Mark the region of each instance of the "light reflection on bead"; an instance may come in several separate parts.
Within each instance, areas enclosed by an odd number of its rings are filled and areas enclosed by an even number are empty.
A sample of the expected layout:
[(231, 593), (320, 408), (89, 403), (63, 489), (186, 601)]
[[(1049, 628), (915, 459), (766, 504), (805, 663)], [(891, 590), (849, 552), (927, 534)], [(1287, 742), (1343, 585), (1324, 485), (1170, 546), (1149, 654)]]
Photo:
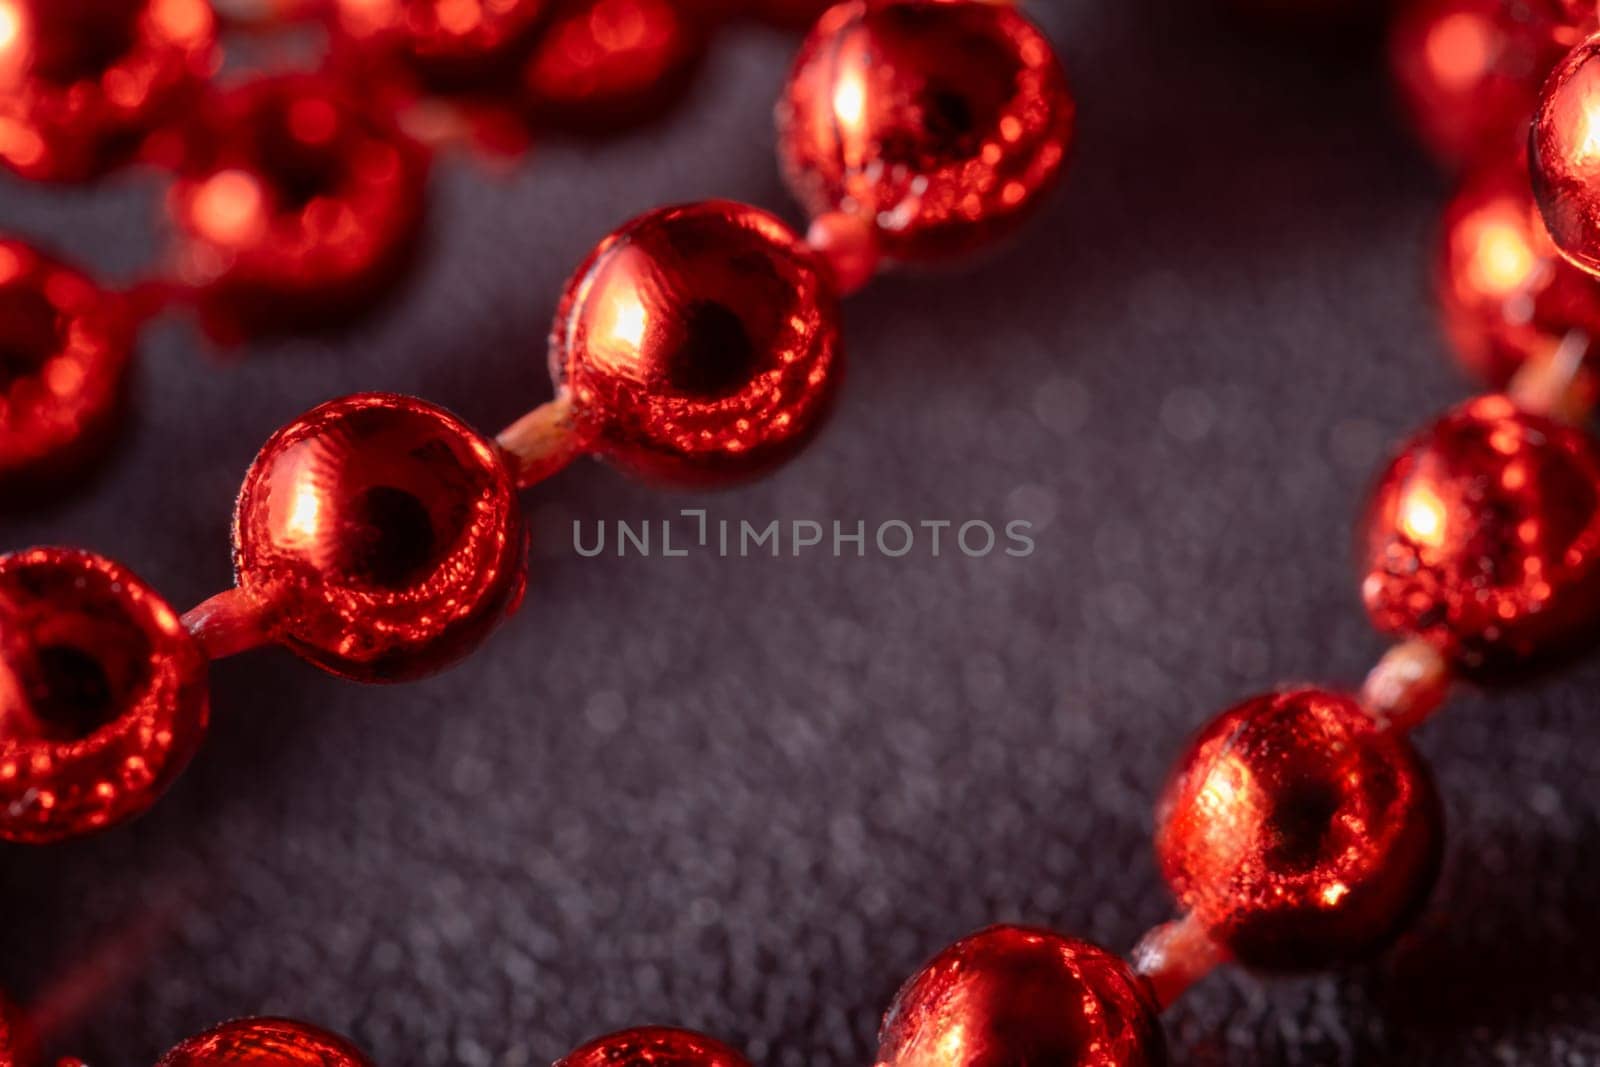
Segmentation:
[(249, 1018), (227, 1022), (181, 1043), (163, 1057), (157, 1067), (373, 1067), (371, 1061), (349, 1041), (333, 1033), (310, 1024), (282, 1018)]
[(838, 299), (818, 259), (779, 220), (754, 208), (722, 200), (650, 211), (605, 239), (569, 282), (552, 333), (550, 359), (555, 386), (570, 393), (572, 420), (580, 442), (624, 469), (661, 482), (690, 485), (720, 484), (761, 473), (793, 454), (814, 432), (828, 409), (840, 372)]
[(1590, 437), (1577, 427), (1518, 411), (1504, 397), (1490, 396), (1464, 404), (1406, 443), (1378, 481), (1362, 527), (1363, 598), (1375, 626), (1387, 635), (1425, 637), (1465, 668), (1483, 670), (1516, 666), (1537, 655), (1563, 651), (1586, 639), (1600, 614), (1600, 453)]
[(1202, 730), (1179, 761), (1158, 808), (1156, 849), (1162, 871), (1177, 898), (1242, 964), (1266, 969), (1306, 971), (1364, 959), (1388, 944), (1419, 912), (1436, 879), (1442, 848), (1442, 814), (1432, 778), (1402, 735), (1383, 731), (1355, 701), (1341, 694), (1303, 689), (1255, 697), (1223, 713)]
[(878, 3), (853, 0), (825, 13), (803, 45), (778, 108), (779, 153), (790, 186), (813, 216), (836, 210), (856, 214), (877, 226), (886, 256), (922, 262), (964, 253), (1014, 230), (1063, 174), (1075, 127), (1075, 102), (1049, 41), (1014, 7), (975, 0), (890, 0)]
[(364, 681), (397, 681), (429, 674), (468, 654), (521, 599), (525, 583), (526, 539), (510, 475), (495, 446), (443, 409), (413, 398), (377, 393), (351, 396), (322, 405), (276, 432), (264, 445), (244, 481), (235, 516), (235, 566), (239, 588), (260, 607), (266, 632), (329, 672)]
[(218, 63), (213, 13), (205, 0), (0, 0), (0, 161), (27, 179), (76, 182), (98, 176), (133, 157), (146, 135), (188, 99)]
[(1135, 1067), (1162, 1067), (1167, 1061), (1165, 1042), (1148, 988), (1123, 962), (1097, 946), (1045, 930), (1016, 926), (996, 926), (974, 933), (943, 950), (903, 985), (882, 1021), (876, 1067)]
[(121, 823), (145, 811), (180, 773), (204, 736), (208, 715), (206, 660), (173, 611), (137, 577), (109, 559), (70, 549), (41, 548), (0, 556), (0, 838), (34, 844), (62, 840)]
[(1530, 168), (1535, 196), (1551, 238), (1561, 253), (1577, 266), (1594, 274), (1600, 274), (1600, 35), (1579, 45), (1556, 67), (1542, 89), (1530, 139)]
[(102, 453), (121, 414), (134, 331), (122, 303), (74, 269), (48, 257), (22, 242), (0, 238), (0, 487), (34, 489), (69, 477)]
[(728, 1046), (712, 1038), (687, 1030), (659, 1027), (642, 1027), (610, 1034), (588, 1043), (557, 1062), (553, 1067), (751, 1067), (746, 1059)]

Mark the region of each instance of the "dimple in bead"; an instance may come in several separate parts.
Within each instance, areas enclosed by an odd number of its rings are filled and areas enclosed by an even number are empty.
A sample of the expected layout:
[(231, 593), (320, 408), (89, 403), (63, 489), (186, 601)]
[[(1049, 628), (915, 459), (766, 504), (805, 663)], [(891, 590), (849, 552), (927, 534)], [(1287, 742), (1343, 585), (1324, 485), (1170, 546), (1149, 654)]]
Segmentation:
[(23, 177), (37, 180), (80, 181), (99, 176), (135, 155), (145, 137), (189, 98), (218, 62), (213, 14), (207, 0), (0, 0), (0, 160)]
[(1530, 139), (1530, 168), (1535, 196), (1550, 235), (1559, 251), (1577, 266), (1593, 274), (1600, 274), (1600, 151), (1596, 150), (1595, 131), (1600, 128), (1600, 34), (1579, 45), (1556, 67), (1542, 89)]
[(721, 200), (656, 210), (634, 220), (603, 241), (568, 284), (552, 331), (550, 361), (554, 383), (570, 400), (574, 429), (581, 443), (622, 468), (657, 481), (689, 485), (719, 484), (761, 473), (792, 455), (815, 431), (830, 405), (841, 367), (837, 296), (818, 259), (779, 220), (754, 208)]
[(554, 1067), (751, 1067), (746, 1059), (728, 1046), (712, 1038), (687, 1030), (659, 1027), (640, 1027), (604, 1036), (586, 1044), (557, 1062)]
[(1600, 612), (1600, 450), (1582, 429), (1518, 410), (1504, 397), (1489, 396), (1463, 404), (1407, 443), (1381, 476), (1368, 507), (1361, 534), (1364, 570), (1362, 595), (1375, 627), (1388, 635), (1426, 637), (1465, 669), (1493, 670), (1516, 666), (1538, 655), (1564, 651), (1587, 636)]
[(26, 484), (30, 490), (75, 473), (103, 451), (121, 414), (134, 331), (124, 304), (76, 270), (19, 241), (0, 239), (0, 487)]
[(176, 615), (150, 588), (120, 565), (98, 556), (68, 549), (37, 548), (0, 557), (0, 839), (32, 843), (59, 841), (117, 824), (145, 812), (187, 764), (204, 735), (209, 714), (205, 658)]
[(169, 212), (175, 227), (175, 273), (192, 290), (203, 325), (215, 340), (230, 342), (261, 334), (342, 324), (386, 294), (407, 267), (423, 222), (427, 155), (370, 102), (364, 103), (332, 76), (296, 73), (266, 77), (215, 95), (190, 139), (195, 148), (169, 193)]
[(858, 215), (877, 227), (885, 256), (902, 261), (928, 261), (968, 252), (1015, 229), (1063, 175), (1074, 131), (1076, 106), (1063, 71), (1047, 39), (1015, 7), (981, 0), (854, 0), (827, 11), (803, 44), (778, 108), (779, 153), (789, 185), (814, 216), (837, 210)]
[(1402, 734), (1382, 730), (1352, 698), (1312, 688), (1254, 697), (1217, 717), (1193, 740), (1178, 764), (1157, 810), (1156, 849), (1161, 869), (1180, 904), (1244, 965), (1272, 970), (1314, 970), (1364, 959), (1389, 943), (1421, 909), (1436, 879), (1442, 848), (1442, 814), (1432, 779)]
[(263, 447), (245, 479), (235, 512), (234, 549), (238, 588), (258, 609), (265, 632), (331, 673), (365, 681), (394, 681), (424, 676), (468, 654), (521, 599), (525, 583), (526, 539), (509, 472), (495, 447), (447, 411), (417, 399), (373, 392), (322, 404), (276, 432)]
[(1040, 929), (997, 925), (971, 935), (944, 949), (903, 986), (883, 1019), (876, 1067), (1002, 1067), (1037, 1064), (1052, 1067), (1161, 1067), (1168, 1062), (1165, 1041), (1148, 988), (1121, 960), (1092, 944)]
[(374, 1067), (366, 1055), (349, 1041), (331, 1032), (307, 1023), (281, 1018), (247, 1018), (227, 1022), (178, 1044), (162, 1058), (157, 1067)]

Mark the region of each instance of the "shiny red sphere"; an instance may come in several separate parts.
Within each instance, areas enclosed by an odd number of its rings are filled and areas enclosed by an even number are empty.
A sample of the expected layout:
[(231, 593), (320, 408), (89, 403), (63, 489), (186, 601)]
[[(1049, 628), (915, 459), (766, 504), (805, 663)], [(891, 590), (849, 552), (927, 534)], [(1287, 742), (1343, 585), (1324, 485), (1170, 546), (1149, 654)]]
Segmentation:
[(1518, 410), (1502, 396), (1478, 398), (1453, 411), (1405, 444), (1378, 481), (1362, 527), (1363, 599), (1375, 626), (1388, 635), (1425, 637), (1467, 669), (1495, 669), (1518, 665), (1538, 654), (1563, 650), (1586, 638), (1600, 616), (1600, 451), (1585, 430)]
[(1382, 730), (1352, 698), (1314, 688), (1259, 695), (1221, 714), (1199, 733), (1178, 763), (1157, 810), (1156, 848), (1161, 870), (1177, 898), (1242, 964), (1272, 970), (1309, 971), (1360, 960), (1385, 947), (1417, 915), (1436, 881), (1442, 851), (1443, 815), (1431, 776), (1401, 733)]
[(340, 1036), (307, 1023), (277, 1018), (247, 1018), (227, 1022), (183, 1042), (168, 1052), (157, 1067), (373, 1067), (371, 1061), (354, 1045)]
[(20, 1029), (20, 1021), (16, 1006), (0, 993), (0, 1067), (23, 1067), (26, 1061)]
[(147, 585), (120, 565), (99, 556), (68, 549), (38, 548), (0, 556), (0, 839), (32, 843), (59, 841), (114, 825), (143, 813), (185, 768), (204, 735), (208, 719), (207, 661), (176, 615)]
[(329, 75), (285, 74), (250, 81), (216, 95), (195, 125), (190, 154), (167, 198), (176, 236), (175, 273), (193, 291), (203, 325), (217, 341), (236, 341), (253, 335), (341, 324), (388, 292), (407, 266), (423, 223), (427, 155), (396, 128), (392, 116)]
[(555, 384), (571, 398), (574, 425), (582, 443), (628, 471), (662, 482), (703, 486), (753, 476), (788, 458), (813, 434), (829, 407), (841, 368), (837, 296), (821, 262), (777, 219), (757, 209), (723, 200), (655, 210), (625, 225), (602, 242), (568, 284), (552, 332), (550, 361)]
[(376, 393), (351, 396), (321, 405), (276, 432), (262, 448), (245, 479), (235, 514), (234, 551), (237, 586), (260, 608), (268, 634), (331, 673), (363, 681), (395, 681), (423, 676), (454, 662), (475, 648), (507, 613), (519, 606), (526, 578), (526, 538), (510, 474), (495, 446), (448, 412), (419, 399)]
[(658, 1027), (640, 1027), (604, 1036), (586, 1044), (557, 1062), (553, 1067), (749, 1067), (748, 1060), (728, 1046), (712, 1038), (686, 1030)]
[(1167, 1063), (1165, 1042), (1150, 991), (1121, 960), (1094, 945), (1045, 930), (1016, 926), (994, 926), (972, 934), (941, 951), (902, 987), (882, 1021), (876, 1067), (1159, 1067)]
[(551, 0), (331, 0), (336, 51), (349, 46), (378, 59), (397, 59), (433, 88), (455, 89), (492, 79), (522, 59), (553, 4)]
[(1593, 274), (1600, 274), (1600, 34), (1579, 45), (1556, 67), (1542, 88), (1530, 138), (1530, 168), (1535, 196), (1551, 238), (1561, 253), (1577, 266)]
[(37, 180), (76, 181), (97, 177), (134, 156), (146, 136), (190, 98), (218, 63), (213, 12), (206, 0), (0, 0), (0, 161), (24, 177)]
[(542, 30), (523, 69), (523, 87), (527, 109), (536, 124), (579, 133), (606, 132), (656, 118), (674, 103), (688, 86), (707, 50), (703, 26), (687, 11), (681, 0), (558, 0), (551, 21)]
[(1519, 151), (1544, 78), (1581, 36), (1557, 0), (1414, 0), (1402, 7), (1390, 32), (1390, 66), (1400, 100), (1424, 145), (1442, 162), (1454, 167), (1481, 159), (1506, 158)]
[[(1509, 161), (1486, 162), (1469, 173), (1445, 211), (1436, 265), (1437, 288), (1446, 327), (1460, 362), (1490, 388), (1504, 388), (1529, 359), (1549, 361), (1563, 343), (1578, 345), (1585, 353), (1600, 336), (1600, 282), (1566, 262), (1555, 250), (1534, 205), (1525, 170)], [(1592, 399), (1597, 389), (1592, 367), (1586, 367), (1577, 386)]]
[(858, 215), (876, 225), (885, 255), (904, 262), (933, 260), (967, 252), (1015, 229), (1063, 175), (1074, 133), (1076, 104), (1049, 40), (1015, 7), (981, 0), (852, 0), (825, 13), (803, 44), (778, 107), (779, 155), (791, 188), (814, 216), (835, 210)]
[(21, 242), (0, 238), (0, 487), (38, 487), (70, 476), (102, 452), (124, 407), (127, 371), (135, 333), (123, 303), (74, 269)]

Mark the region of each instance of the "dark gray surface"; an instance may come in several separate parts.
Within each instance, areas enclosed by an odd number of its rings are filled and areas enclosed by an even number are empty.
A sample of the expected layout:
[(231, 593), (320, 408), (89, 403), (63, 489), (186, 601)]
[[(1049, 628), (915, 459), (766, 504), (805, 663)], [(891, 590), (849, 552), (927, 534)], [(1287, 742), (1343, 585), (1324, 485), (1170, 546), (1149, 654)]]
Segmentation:
[[(1082, 96), (1083, 132), (1071, 185), (1018, 244), (962, 275), (886, 280), (847, 308), (851, 376), (836, 421), (811, 451), (770, 481), (708, 501), (725, 518), (1032, 518), (1046, 524), (1031, 559), (579, 560), (570, 547), (570, 518), (650, 518), (703, 500), (654, 493), (586, 463), (530, 495), (536, 567), (526, 608), (460, 669), (422, 685), (370, 689), (335, 681), (277, 651), (225, 663), (214, 670), (216, 726), (193, 769), (152, 815), (130, 829), (52, 851), (0, 849), (0, 983), (24, 996), (83, 1002), (65, 1043), (103, 1067), (141, 1067), (176, 1039), (234, 1013), (298, 1014), (352, 1034), (384, 1067), (541, 1063), (600, 1030), (651, 1020), (717, 1032), (766, 1065), (867, 1065), (877, 1016), (903, 976), (952, 937), (996, 919), (1042, 921), (1122, 949), (1171, 910), (1148, 853), (1151, 800), (1185, 736), (1216, 709), (1286, 678), (1354, 682), (1382, 648), (1363, 622), (1349, 563), (1349, 520), (1385, 443), (1468, 390), (1449, 366), (1425, 297), (1423, 267), (1443, 184), (1390, 119), (1385, 84), (1372, 54), (1294, 36), (1242, 35), (1196, 6), (1161, 0), (1041, 1), (1033, 9), (1061, 46)], [(233, 367), (214, 366), (180, 326), (150, 336), (126, 450), (93, 488), (52, 513), (0, 525), (0, 547), (66, 541), (115, 554), (185, 608), (229, 582), (228, 508), (254, 447), (276, 426), (323, 398), (375, 387), (429, 396), (491, 430), (548, 394), (541, 344), (563, 276), (611, 225), (653, 204), (715, 194), (793, 211), (774, 173), (769, 115), (792, 40), (749, 30), (723, 40), (694, 96), (657, 131), (594, 149), (551, 144), (508, 179), (454, 161), (438, 181), (435, 247), (397, 305), (346, 339), (257, 346)], [(1600, 1064), (1600, 740), (1593, 660), (1533, 688), (1463, 700), (1418, 738), (1436, 765), (1452, 823), (1446, 879), (1419, 933), (1375, 968), (1336, 978), (1265, 982), (1230, 971), (1210, 979), (1168, 1015), (1181, 1064)], [(0, 190), (0, 218), (124, 277), (150, 254), (151, 186), (52, 196), (10, 183)]]

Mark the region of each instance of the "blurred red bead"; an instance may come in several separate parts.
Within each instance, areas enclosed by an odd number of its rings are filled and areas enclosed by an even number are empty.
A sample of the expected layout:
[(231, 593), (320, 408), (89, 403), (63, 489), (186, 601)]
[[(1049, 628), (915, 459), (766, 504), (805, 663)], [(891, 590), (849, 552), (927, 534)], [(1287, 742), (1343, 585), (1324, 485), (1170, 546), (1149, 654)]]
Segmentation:
[(858, 291), (870, 281), (880, 265), (882, 252), (878, 242), (876, 229), (869, 223), (856, 216), (837, 212), (831, 212), (815, 217), (808, 230), (805, 242), (818, 253), (830, 269), (836, 286), (845, 295)]
[(176, 275), (193, 290), (204, 327), (217, 341), (237, 341), (258, 334), (336, 325), (350, 320), (391, 289), (407, 266), (423, 224), (427, 155), (397, 128), (390, 114), (357, 97), (331, 76), (289, 73), (247, 82), (215, 96), (190, 135), (190, 151), (169, 194), (169, 211), (176, 230)]
[[(123, 410), (134, 329), (124, 304), (73, 268), (48, 257), (22, 242), (0, 238), (0, 487), (12, 494), (47, 488), (72, 475), (103, 452)], [(12, 508), (0, 504), (0, 513)]]
[(25, 178), (53, 181), (79, 181), (97, 177), (134, 156), (146, 136), (185, 102), (218, 64), (213, 14), (206, 0), (0, 0), (0, 160)]
[(1492, 669), (1514, 666), (1538, 654), (1562, 650), (1585, 638), (1600, 614), (1600, 452), (1587, 434), (1577, 427), (1517, 410), (1506, 398), (1490, 395), (1462, 405), (1406, 443), (1379, 480), (1364, 520), (1361, 541), (1365, 577), (1361, 591), (1373, 623), (1386, 635), (1426, 637), (1465, 668)]
[(1045, 930), (1014, 926), (996, 926), (974, 933), (943, 950), (900, 989), (882, 1022), (876, 1067), (1160, 1067), (1168, 1062), (1165, 1042), (1150, 991), (1121, 960), (1094, 945)]
[(574, 427), (582, 443), (624, 469), (658, 481), (690, 485), (723, 483), (757, 474), (788, 458), (812, 435), (828, 409), (841, 370), (837, 296), (819, 260), (779, 220), (755, 208), (722, 200), (655, 210), (632, 221), (603, 241), (567, 285), (551, 336), (551, 371), (558, 389), (570, 397)]
[(1442, 851), (1442, 812), (1431, 777), (1402, 733), (1382, 730), (1352, 698), (1311, 688), (1258, 696), (1223, 713), (1202, 730), (1179, 761), (1157, 812), (1156, 846), (1160, 867), (1176, 897), (1243, 965), (1273, 970), (1308, 971), (1364, 959), (1389, 944), (1420, 911), (1436, 880)]
[(123, 822), (144, 812), (184, 769), (204, 735), (208, 717), (207, 662), (175, 614), (147, 585), (120, 565), (96, 555), (67, 549), (40, 548), (0, 556), (0, 839), (32, 843), (59, 841)]
[(968, 252), (1015, 229), (1064, 173), (1075, 124), (1076, 103), (1048, 39), (1013, 6), (981, 0), (855, 0), (829, 10), (802, 46), (778, 108), (779, 152), (788, 183), (813, 216), (837, 210), (856, 214), (877, 226), (884, 254), (899, 261), (928, 261)]
[(1593, 274), (1600, 274), (1600, 35), (1581, 43), (1556, 67), (1542, 88), (1530, 140), (1530, 167), (1534, 192), (1549, 234), (1560, 252), (1577, 266)]
[(471, 652), (521, 599), (526, 577), (526, 537), (509, 472), (494, 445), (441, 408), (412, 398), (386, 394), (360, 394), (323, 404), (276, 432), (265, 444), (247, 475), (237, 504), (234, 537), (238, 587), (259, 607), (265, 632), (331, 673), (363, 681), (397, 681), (430, 674)]
[(371, 1061), (354, 1045), (338, 1035), (309, 1024), (281, 1018), (248, 1018), (227, 1022), (181, 1043), (163, 1057), (157, 1067), (373, 1067)]
[(550, 23), (541, 31), (523, 70), (523, 89), (529, 114), (537, 124), (578, 133), (605, 132), (648, 121), (661, 115), (680, 98), (705, 55), (706, 41), (702, 26), (686, 10), (680, 0), (558, 0)]
[(332, 0), (336, 55), (348, 47), (378, 59), (395, 58), (432, 88), (449, 89), (477, 86), (510, 70), (520, 62), (551, 6), (551, 0)]
[(556, 1063), (554, 1067), (749, 1067), (748, 1060), (728, 1046), (712, 1038), (686, 1030), (658, 1027), (641, 1027), (604, 1036), (584, 1045)]
[[(1502, 389), (1529, 360), (1550, 360), (1563, 343), (1577, 344), (1586, 352), (1600, 335), (1600, 282), (1566, 262), (1555, 250), (1534, 205), (1525, 170), (1509, 161), (1485, 162), (1469, 173), (1445, 211), (1437, 260), (1437, 286), (1446, 328), (1461, 364), (1491, 388)], [(1577, 386), (1593, 401), (1597, 387), (1592, 367), (1586, 367)]]
[(681, 4), (703, 18), (714, 20), (730, 20), (740, 18), (752, 18), (780, 26), (798, 29), (808, 27), (836, 2), (836, 0), (678, 0)]

